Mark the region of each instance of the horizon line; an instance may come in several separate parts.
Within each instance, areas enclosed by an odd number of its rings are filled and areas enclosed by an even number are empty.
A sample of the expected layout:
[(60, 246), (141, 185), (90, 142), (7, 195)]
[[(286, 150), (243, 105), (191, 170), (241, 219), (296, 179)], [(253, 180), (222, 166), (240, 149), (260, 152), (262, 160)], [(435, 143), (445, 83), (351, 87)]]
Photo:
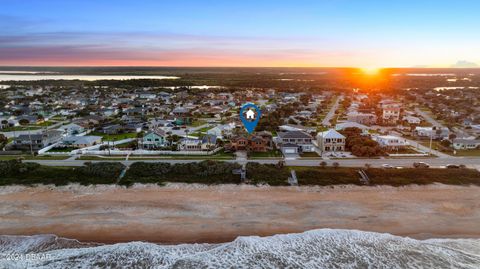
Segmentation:
[(37, 67), (58, 68), (89, 68), (93, 67), (106, 68), (310, 68), (339, 69), (375, 69), (379, 70), (392, 69), (480, 69), (480, 66), (476, 67), (432, 67), (424, 66), (414, 67), (416, 66), (408, 67), (366, 67), (344, 66), (179, 66), (157, 65), (0, 65), (0, 68), (8, 67), (19, 68)]

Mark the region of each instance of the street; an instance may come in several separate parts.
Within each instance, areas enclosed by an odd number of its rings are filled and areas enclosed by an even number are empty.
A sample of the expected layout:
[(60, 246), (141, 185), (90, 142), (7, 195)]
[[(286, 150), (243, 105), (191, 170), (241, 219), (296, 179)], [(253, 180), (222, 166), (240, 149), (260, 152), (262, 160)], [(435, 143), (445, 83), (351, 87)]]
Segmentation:
[(340, 103), (343, 99), (343, 95), (340, 95), (336, 100), (334, 104), (331, 108), (328, 113), (322, 121), (322, 125), (325, 126), (331, 126), (331, 124), (330, 122), (335, 115), (335, 111), (337, 110)]
[[(444, 158), (395, 158), (373, 159), (365, 159), (359, 158), (330, 160), (314, 159), (286, 159), (285, 161), (287, 166), (319, 166), (320, 162), (325, 161), (329, 167), (335, 162), (344, 167), (364, 167), (366, 163), (373, 167), (380, 167), (384, 164), (388, 164), (392, 166), (413, 167), (413, 162), (425, 162), (430, 164), (432, 168), (444, 166), (448, 164), (466, 165), (468, 168), (480, 169), (480, 158), (476, 157), (446, 157)], [(103, 161), (95, 160), (90, 161), (86, 160), (75, 160), (67, 159), (65, 160), (25, 160), (25, 162), (32, 162), (49, 166), (81, 166), (88, 162), (112, 162), (112, 160), (107, 160)], [(149, 160), (124, 160), (118, 161), (128, 166), (135, 162), (163, 162), (172, 164), (181, 163), (198, 162), (202, 160), (176, 160), (163, 159), (153, 160)], [(263, 164), (275, 164), (280, 160), (276, 159), (256, 159), (254, 160), (224, 160), (228, 162), (238, 162), (242, 164), (248, 162), (255, 162)], [(115, 159), (113, 162), (117, 162)]]

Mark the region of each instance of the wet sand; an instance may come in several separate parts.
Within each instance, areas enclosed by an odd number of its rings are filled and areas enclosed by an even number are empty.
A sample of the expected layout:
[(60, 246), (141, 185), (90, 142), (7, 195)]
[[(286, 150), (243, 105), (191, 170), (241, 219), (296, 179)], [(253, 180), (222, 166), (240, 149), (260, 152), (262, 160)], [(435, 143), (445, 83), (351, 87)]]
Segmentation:
[(320, 228), (336, 228), (383, 232), (422, 239), (427, 238), (480, 238), (480, 187), (452, 186), (440, 185), (395, 187), (363, 187), (355, 186), (319, 187), (263, 187), (227, 185), (213, 186), (171, 184), (165, 187), (153, 185), (140, 185), (128, 189), (112, 186), (87, 187), (75, 185), (55, 188), (47, 186), (35, 187), (22, 187), (16, 186), (0, 188), (0, 234), (18, 235), (49, 234), (86, 241), (110, 243), (140, 240), (161, 243), (223, 242), (230, 241), (241, 235), (268, 235), (297, 232)]

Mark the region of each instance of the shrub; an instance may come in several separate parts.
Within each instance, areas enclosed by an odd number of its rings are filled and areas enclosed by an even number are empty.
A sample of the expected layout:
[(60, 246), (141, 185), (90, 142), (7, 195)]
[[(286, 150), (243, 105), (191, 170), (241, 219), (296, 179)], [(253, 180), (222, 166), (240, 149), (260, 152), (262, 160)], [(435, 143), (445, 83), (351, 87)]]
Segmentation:
[(200, 162), (182, 163), (171, 165), (167, 163), (147, 163), (139, 162), (132, 164), (125, 177), (119, 183), (126, 185), (131, 183), (130, 181), (142, 183), (156, 183), (160, 184), (165, 181), (174, 182), (199, 183), (209, 184), (216, 183), (240, 183), (240, 176), (232, 174), (232, 170), (242, 168), (239, 164), (235, 163), (214, 161), (213, 159)]
[(103, 162), (95, 163), (87, 162), (84, 166), (76, 168), (74, 171), (77, 174), (86, 177), (92, 177), (110, 179), (115, 179), (119, 177), (121, 172), (126, 167), (122, 163), (116, 162)]
[(246, 166), (247, 173), (247, 177), (251, 182), (255, 184), (262, 183), (266, 183), (270, 185), (287, 185), (287, 181), (290, 174), (287, 169), (279, 168), (274, 164), (261, 164), (252, 162), (248, 162)]
[(33, 171), (39, 168), (40, 166), (39, 164), (35, 163), (23, 163), (22, 161), (18, 160), (7, 160), (3, 161), (0, 161), (0, 176), (6, 176), (10, 175), (21, 174)]

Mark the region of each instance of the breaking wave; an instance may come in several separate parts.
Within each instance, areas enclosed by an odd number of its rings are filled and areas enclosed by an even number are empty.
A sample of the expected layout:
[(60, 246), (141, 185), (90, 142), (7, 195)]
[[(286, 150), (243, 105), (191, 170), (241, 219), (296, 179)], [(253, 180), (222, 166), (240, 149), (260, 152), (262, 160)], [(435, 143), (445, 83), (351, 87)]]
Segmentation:
[(386, 234), (351, 230), (319, 229), (297, 234), (288, 234), (265, 237), (251, 236), (239, 237), (232, 242), (217, 244), (194, 244), (164, 245), (141, 242), (120, 243), (111, 245), (104, 245), (92, 243), (84, 243), (51, 235), (23, 236), (0, 236), (0, 268), (480, 268), (480, 239), (440, 239), (418, 240)]

